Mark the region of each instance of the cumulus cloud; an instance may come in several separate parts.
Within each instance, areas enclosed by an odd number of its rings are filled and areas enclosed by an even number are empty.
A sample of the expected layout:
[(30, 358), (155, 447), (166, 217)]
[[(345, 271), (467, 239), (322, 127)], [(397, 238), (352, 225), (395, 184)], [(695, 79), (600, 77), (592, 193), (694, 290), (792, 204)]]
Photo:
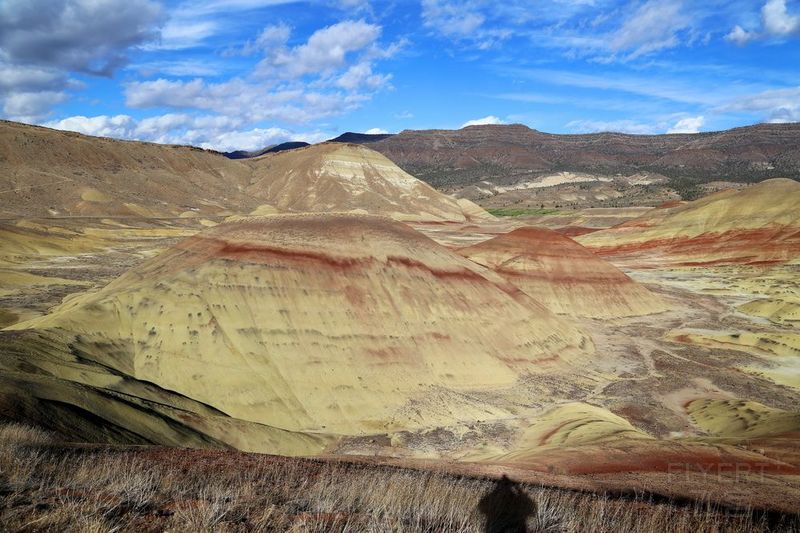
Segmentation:
[(794, 15), (789, 13), (786, 5), (786, 0), (768, 0), (762, 8), (762, 18), (765, 30), (768, 34), (778, 36), (786, 36), (800, 32), (800, 15)]
[(769, 38), (785, 38), (800, 35), (800, 15), (790, 13), (786, 4), (786, 0), (767, 0), (761, 10), (761, 29), (748, 31), (737, 24), (725, 38), (736, 45), (743, 46), (754, 40)]
[(162, 79), (129, 82), (125, 86), (126, 105), (135, 108), (168, 108), (175, 111), (200, 110), (252, 123), (265, 120), (277, 120), (300, 123), (341, 114), (356, 108), (370, 98), (373, 93), (388, 85), (391, 75), (375, 72), (374, 64), (398, 51), (398, 43), (383, 48), (378, 41), (382, 27), (359, 20), (339, 22), (316, 31), (303, 43), (292, 47), (286, 46), (292, 30), (286, 25), (270, 25), (263, 29), (255, 40), (246, 46), (263, 53), (263, 57), (252, 71), (242, 76), (214, 83), (199, 77), (190, 80)]
[(492, 115), (476, 119), (470, 120), (461, 125), (461, 129), (469, 126), (484, 125), (494, 125), (505, 124), (502, 120), (495, 116)]
[(158, 79), (152, 81), (128, 83), (125, 89), (126, 105), (135, 108), (169, 108), (179, 110), (201, 110), (252, 122), (267, 120), (280, 120), (288, 122), (299, 123), (336, 115), (355, 109), (370, 97), (365, 94), (329, 92), (308, 92), (301, 88), (282, 89), (272, 91), (260, 84), (240, 79), (234, 79), (219, 83), (208, 83), (201, 79), (187, 81)]
[(371, 90), (376, 90), (388, 83), (391, 78), (389, 74), (384, 75), (373, 73), (371, 63), (365, 61), (352, 66), (336, 80), (335, 85), (351, 91), (364, 87)]
[(4, 116), (17, 120), (33, 121), (46, 115), (54, 105), (66, 99), (65, 90), (78, 84), (69, 78), (72, 72), (109, 77), (115, 70), (126, 63), (128, 50), (155, 38), (164, 17), (160, 6), (151, 0), (4, 0), (0, 5), (0, 79), (0, 102)]
[(372, 128), (367, 130), (363, 133), (372, 135), (379, 134), (386, 134), (390, 133), (386, 130), (381, 128)]
[(675, 134), (698, 133), (700, 129), (703, 125), (705, 120), (703, 116), (698, 116), (694, 117), (687, 117), (679, 120), (674, 126), (667, 130), (667, 134)]
[(54, 67), (65, 70), (103, 75), (109, 75), (126, 61), (126, 52), (129, 48), (153, 39), (157, 36), (157, 26), (162, 17), (161, 6), (150, 0), (4, 0), (0, 5), (0, 48), (11, 63)]
[(257, 74), (284, 79), (293, 79), (309, 74), (330, 72), (340, 68), (346, 64), (348, 54), (364, 50), (375, 43), (381, 32), (381, 26), (360, 21), (344, 21), (318, 30), (311, 35), (306, 43), (291, 48), (283, 47), (269, 50), (266, 56), (255, 69)]
[(168, 114), (138, 120), (128, 115), (121, 115), (112, 116), (102, 115), (93, 117), (73, 116), (61, 120), (44, 123), (45, 126), (89, 135), (175, 144), (188, 144), (221, 151), (246, 150), (254, 150), (291, 140), (315, 143), (331, 137), (331, 133), (318, 131), (301, 132), (275, 127), (266, 128), (234, 129), (243, 126), (241, 122), (223, 117), (215, 116), (194, 116), (186, 114)]

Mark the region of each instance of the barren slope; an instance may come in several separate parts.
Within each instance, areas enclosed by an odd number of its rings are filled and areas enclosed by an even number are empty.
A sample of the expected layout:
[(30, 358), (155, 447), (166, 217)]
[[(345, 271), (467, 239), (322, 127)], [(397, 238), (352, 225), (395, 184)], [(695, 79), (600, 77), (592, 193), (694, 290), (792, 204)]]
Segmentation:
[(78, 215), (131, 216), (169, 216), (224, 213), (241, 206), (245, 208), (257, 205), (242, 191), (249, 182), (250, 169), (242, 163), (229, 160), (220, 154), (195, 148), (99, 138), (0, 120), (0, 216), (74, 216)]

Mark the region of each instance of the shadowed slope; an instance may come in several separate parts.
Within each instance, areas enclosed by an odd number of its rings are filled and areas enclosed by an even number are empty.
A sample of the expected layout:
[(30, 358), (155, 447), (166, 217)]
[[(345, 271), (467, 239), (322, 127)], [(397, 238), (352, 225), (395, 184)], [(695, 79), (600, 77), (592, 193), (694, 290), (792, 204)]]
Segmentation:
[[(102, 391), (110, 379), (101, 371), (90, 374), (69, 369), (75, 356), (137, 384), (148, 383), (214, 409), (241, 424), (249, 423), (305, 434), (329, 433), (355, 435), (434, 427), (449, 423), (503, 416), (503, 407), (468, 398), (467, 391), (498, 390), (513, 386), (521, 376), (544, 371), (590, 348), (590, 340), (498, 276), (444, 248), (401, 223), (384, 218), (349, 215), (298, 215), (257, 218), (223, 224), (193, 237), (117, 279), (102, 290), (71, 299), (46, 317), (15, 325), (16, 330), (34, 330), (51, 348), (38, 348), (20, 372), (33, 378), (30, 368), (48, 360), (47, 370), (60, 385), (78, 383)], [(114, 408), (90, 403), (82, 407), (105, 418)], [(181, 422), (200, 429), (204, 415), (195, 414)], [(147, 421), (130, 417), (131, 432)], [(39, 388), (31, 384), (27, 390), (36, 395)], [(268, 443), (260, 451), (276, 449)]]
[(458, 251), (463, 255), (479, 264), (491, 268), (508, 279), (525, 292), (555, 312), (575, 316), (606, 318), (647, 314), (664, 311), (666, 307), (660, 298), (610, 264), (571, 239), (549, 229), (525, 227)]

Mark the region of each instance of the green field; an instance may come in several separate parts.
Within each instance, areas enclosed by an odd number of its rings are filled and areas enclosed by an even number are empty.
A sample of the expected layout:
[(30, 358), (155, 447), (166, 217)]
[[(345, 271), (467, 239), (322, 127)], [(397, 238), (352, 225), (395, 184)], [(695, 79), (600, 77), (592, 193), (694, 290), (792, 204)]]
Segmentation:
[(534, 215), (548, 215), (559, 214), (559, 210), (547, 208), (488, 208), (485, 210), (495, 216), (506, 217), (510, 217)]

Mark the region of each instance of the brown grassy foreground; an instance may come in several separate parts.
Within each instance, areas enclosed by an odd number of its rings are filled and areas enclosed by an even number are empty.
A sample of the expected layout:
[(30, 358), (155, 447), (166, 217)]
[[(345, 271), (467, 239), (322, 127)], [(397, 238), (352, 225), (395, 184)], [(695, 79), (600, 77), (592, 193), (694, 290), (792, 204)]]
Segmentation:
[[(375, 531), (415, 531), (458, 532), (483, 531), (485, 521), (477, 506), (482, 497), (496, 488), (493, 481), (391, 467), (370, 466), (219, 451), (154, 448), (127, 448), (63, 445), (43, 431), (15, 424), (0, 425), (0, 529), (15, 531)], [(645, 498), (619, 498), (526, 485), (521, 487), (533, 503), (533, 513), (528, 520), (529, 531), (690, 531), (694, 533), (727, 531), (800, 530), (798, 518), (719, 509), (697, 504), (678, 504)]]

